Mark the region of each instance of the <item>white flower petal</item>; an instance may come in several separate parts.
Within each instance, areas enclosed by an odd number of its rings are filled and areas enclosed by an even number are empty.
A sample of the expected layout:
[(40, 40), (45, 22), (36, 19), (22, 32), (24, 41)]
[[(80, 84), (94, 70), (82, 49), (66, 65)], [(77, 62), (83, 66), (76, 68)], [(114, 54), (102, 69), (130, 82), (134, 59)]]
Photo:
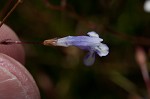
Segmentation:
[(106, 44), (102, 44), (102, 42), (99, 46), (95, 47), (95, 50), (99, 56), (104, 56), (108, 55), (109, 51), (109, 49), (107, 45)]
[(99, 36), (96, 32), (92, 31), (90, 32), (88, 32), (87, 35), (89, 35), (91, 37), (98, 37), (99, 39)]

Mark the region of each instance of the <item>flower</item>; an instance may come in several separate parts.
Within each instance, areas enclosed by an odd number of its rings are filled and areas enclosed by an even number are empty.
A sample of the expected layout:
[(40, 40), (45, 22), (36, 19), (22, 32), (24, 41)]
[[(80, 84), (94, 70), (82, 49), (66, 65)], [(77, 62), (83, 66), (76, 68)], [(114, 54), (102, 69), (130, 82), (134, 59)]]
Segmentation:
[(84, 50), (88, 50), (89, 52), (84, 58), (84, 64), (88, 66), (92, 65), (94, 63), (95, 59), (95, 53), (97, 53), (100, 57), (105, 56), (109, 53), (109, 49), (107, 45), (102, 43), (100, 43), (104, 40), (102, 39), (101, 39), (97, 33), (93, 31), (87, 33), (88, 36), (69, 36), (57, 39), (57, 40), (55, 44), (57, 46), (65, 46), (63, 47), (74, 46), (79, 47), (79, 48)]

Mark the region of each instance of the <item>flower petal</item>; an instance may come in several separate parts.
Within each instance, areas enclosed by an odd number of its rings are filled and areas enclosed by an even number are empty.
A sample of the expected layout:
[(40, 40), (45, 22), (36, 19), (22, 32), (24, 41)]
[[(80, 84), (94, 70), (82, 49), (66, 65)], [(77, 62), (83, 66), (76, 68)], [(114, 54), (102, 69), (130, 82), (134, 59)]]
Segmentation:
[(105, 56), (109, 53), (109, 49), (107, 45), (106, 44), (102, 44), (102, 42), (99, 46), (95, 47), (95, 50), (99, 56)]
[(84, 58), (84, 63), (86, 66), (90, 66), (94, 63), (95, 59), (95, 55), (94, 51), (92, 52), (88, 52), (88, 53)]
[(104, 40), (101, 38), (99, 38), (99, 36), (96, 32), (92, 31), (90, 32), (89, 32), (86, 34), (90, 36), (88, 37), (94, 38), (98, 38), (99, 40), (97, 41), (101, 42)]
[(72, 37), (70, 36), (66, 37), (65, 37), (57, 39), (56, 45), (58, 46), (62, 46), (67, 47), (70, 45), (66, 42), (68, 42), (68, 38)]
[(87, 35), (89, 35), (91, 37), (98, 37), (99, 39), (99, 36), (96, 32), (92, 31), (90, 32), (88, 32)]
[(96, 37), (95, 39), (95, 37), (83, 36), (68, 36), (66, 37), (65, 37), (57, 39), (56, 46), (65, 46), (63, 47), (73, 46), (80, 47), (78, 48), (84, 49), (88, 48), (92, 46), (98, 46), (101, 41), (101, 39)]

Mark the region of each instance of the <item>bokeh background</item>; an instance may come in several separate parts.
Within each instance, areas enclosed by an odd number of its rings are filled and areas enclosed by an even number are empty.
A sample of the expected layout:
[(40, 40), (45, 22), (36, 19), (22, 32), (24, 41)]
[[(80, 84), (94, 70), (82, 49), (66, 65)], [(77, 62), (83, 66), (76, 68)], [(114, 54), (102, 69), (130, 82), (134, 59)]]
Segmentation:
[[(9, 26), (13, 29), (22, 41), (28, 41), (41, 42), (46, 39), (52, 38), (61, 37), (72, 35), (86, 35), (87, 32), (91, 31), (95, 31), (104, 39), (104, 43), (108, 45), (110, 49), (109, 55), (105, 57), (99, 57), (97, 54), (95, 64), (89, 67), (88, 67), (83, 64), (83, 57), (87, 52), (79, 49), (75, 47), (68, 47), (68, 48), (48, 46), (38, 45), (31, 44), (31, 45), (24, 44), (26, 55), (26, 62), (25, 66), (34, 77), (39, 87), (42, 99), (146, 99), (150, 94), (148, 94), (147, 90), (150, 90), (149, 84), (149, 80), (147, 77), (144, 82), (144, 75), (149, 71), (150, 43), (150, 13), (144, 10), (144, 5), (147, 0), (24, 0), (15, 10), (4, 23)], [(0, 0), (0, 16), (1, 20), (17, 1), (13, 0)]]

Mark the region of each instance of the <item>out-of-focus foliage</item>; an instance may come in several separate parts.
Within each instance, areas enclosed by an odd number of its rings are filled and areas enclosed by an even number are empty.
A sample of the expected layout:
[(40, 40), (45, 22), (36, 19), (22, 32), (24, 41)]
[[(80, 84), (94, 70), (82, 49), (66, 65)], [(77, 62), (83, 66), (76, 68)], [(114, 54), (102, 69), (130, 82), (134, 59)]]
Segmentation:
[[(150, 53), (149, 49), (150, 43), (150, 14), (145, 12), (144, 13), (143, 5), (146, 0), (24, 0), (17, 8), (9, 17), (5, 23), (11, 27), (18, 35), (23, 41), (35, 41), (40, 42), (46, 39), (58, 37), (62, 37), (70, 35), (86, 35), (86, 33), (92, 30), (98, 32), (100, 36), (104, 39), (104, 43), (108, 45), (110, 49), (109, 55), (101, 58), (97, 56), (96, 61), (92, 67), (87, 67), (83, 64), (82, 60), (85, 53), (79, 49), (74, 47), (65, 48), (59, 47), (49, 47), (41, 45), (24, 45), (26, 53), (26, 64), (27, 68), (33, 75), (38, 84), (41, 94), (42, 99), (137, 99), (140, 97), (146, 97), (147, 95), (145, 84), (143, 80), (139, 66), (135, 59), (135, 51), (137, 46), (143, 47), (146, 52), (146, 57), (150, 58), (149, 57)], [(0, 9), (4, 8), (4, 6), (10, 0), (0, 0)], [(4, 13), (0, 15), (3, 16), (6, 14)], [(9, 10), (12, 6), (10, 4)], [(147, 61), (148, 66), (149, 62)]]

